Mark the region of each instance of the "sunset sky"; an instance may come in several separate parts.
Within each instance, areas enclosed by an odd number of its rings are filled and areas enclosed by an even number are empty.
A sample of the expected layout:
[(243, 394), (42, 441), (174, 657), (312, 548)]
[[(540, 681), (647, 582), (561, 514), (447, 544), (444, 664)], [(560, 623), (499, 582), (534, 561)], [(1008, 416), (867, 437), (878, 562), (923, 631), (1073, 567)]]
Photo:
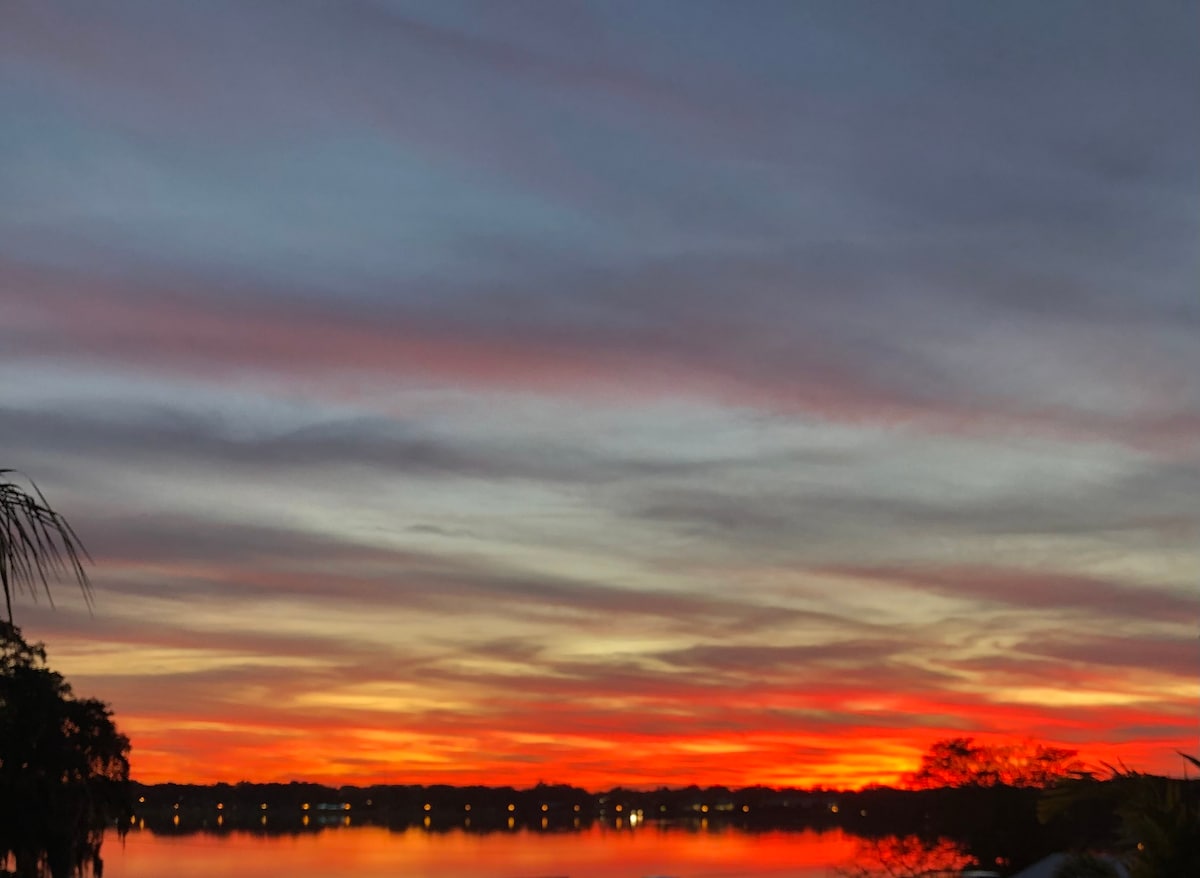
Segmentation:
[(137, 780), (628, 784), (840, 784), (895, 781), (936, 738), (1028, 736), (1147, 770), (1181, 771), (1177, 750), (1200, 751), (1200, 9), (1196, 2), (266, 2), (12, 2), (0, 21), (0, 464), (31, 475), (94, 555), (95, 612), (70, 583), (15, 605), (16, 620), (82, 694), (108, 700), (131, 741)]

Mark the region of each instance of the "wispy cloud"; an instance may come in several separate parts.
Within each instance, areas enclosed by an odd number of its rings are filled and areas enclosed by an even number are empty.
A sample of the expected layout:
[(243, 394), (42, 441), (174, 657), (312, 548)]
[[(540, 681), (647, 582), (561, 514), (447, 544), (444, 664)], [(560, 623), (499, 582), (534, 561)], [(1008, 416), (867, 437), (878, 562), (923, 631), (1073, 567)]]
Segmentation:
[(619, 782), (856, 783), (899, 776), (937, 735), (1035, 733), (1104, 757), (1162, 769), (1189, 737), (1200, 414), (1197, 273), (1200, 233), (1197, 10), (1177, 5), (1096, 9), (1085, 3), (940, 4), (922, 16), (889, 4), (766, 6), (750, 16), (710, 3), (516, 4), (212, 2), (197, 6), (128, 1), (14, 6), (0, 35), (0, 190), (0, 444), (70, 518), (95, 557), (96, 615), (61, 590), (57, 608), (21, 605), (17, 617), (79, 687), (113, 701), (143, 779), (239, 779), (272, 753), (271, 778)]

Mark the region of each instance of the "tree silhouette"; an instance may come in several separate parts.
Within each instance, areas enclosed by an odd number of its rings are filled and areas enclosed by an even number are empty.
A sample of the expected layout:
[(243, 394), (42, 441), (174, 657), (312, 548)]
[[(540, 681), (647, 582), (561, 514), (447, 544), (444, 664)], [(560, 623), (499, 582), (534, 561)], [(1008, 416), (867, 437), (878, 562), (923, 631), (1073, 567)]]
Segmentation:
[(77, 699), (61, 675), (47, 668), (44, 646), (25, 642), (19, 629), (7, 622), (0, 622), (0, 865), (11, 857), (15, 862), (17, 878), (68, 878), (92, 868), (97, 877), (101, 871), (100, 848), (105, 827), (128, 812), (129, 741), (115, 727), (108, 707), (97, 699)]
[(920, 769), (906, 778), (908, 785), (915, 789), (974, 786), (987, 787), (1000, 785), (1045, 788), (1082, 770), (1083, 764), (1075, 759), (1077, 751), (1051, 747), (1029, 741), (993, 746), (976, 744), (972, 737), (939, 740), (923, 755)]
[(79, 585), (87, 602), (91, 604), (91, 585), (82, 561), (91, 559), (67, 521), (51, 507), (32, 480), (28, 480), (30, 491), (12, 480), (17, 474), (11, 469), (0, 469), (0, 583), (3, 589), (8, 623), (13, 622), (12, 599), (14, 591), (24, 590), (35, 596), (40, 588), (52, 602), (49, 586), (50, 578), (73, 577)]

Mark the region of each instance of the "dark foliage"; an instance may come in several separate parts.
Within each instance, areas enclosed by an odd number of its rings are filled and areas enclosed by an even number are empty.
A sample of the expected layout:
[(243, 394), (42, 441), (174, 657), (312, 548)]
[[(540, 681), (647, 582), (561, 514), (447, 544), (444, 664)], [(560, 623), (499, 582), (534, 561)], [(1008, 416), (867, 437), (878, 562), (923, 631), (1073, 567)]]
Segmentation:
[(116, 729), (108, 707), (98, 700), (76, 698), (62, 676), (46, 667), (45, 650), (40, 644), (28, 644), (14, 625), (0, 621), (0, 856), (15, 863), (18, 878), (64, 878), (93, 869), (98, 863), (104, 828), (129, 813), (129, 740)]
[(920, 769), (905, 779), (913, 789), (977, 786), (984, 787), (999, 786), (1046, 788), (1082, 770), (1083, 764), (1076, 759), (1077, 751), (1051, 747), (1030, 741), (998, 745), (976, 744), (973, 738), (965, 737), (935, 742), (923, 757)]
[[(1102, 825), (1106, 831), (1097, 839), (1094, 833), (1081, 839), (1087, 846), (1113, 847), (1124, 853), (1136, 878), (1155, 878), (1159, 876), (1200, 875), (1200, 781), (1150, 775), (1113, 766), (1108, 778), (1102, 781), (1090, 775), (1082, 774), (1045, 793), (1039, 805), (1039, 815), (1045, 823), (1064, 822), (1083, 812), (1107, 812), (1111, 817)], [(1195, 758), (1182, 754), (1192, 764), (1197, 764)]]
[(50, 598), (49, 579), (70, 576), (78, 582), (86, 601), (91, 602), (91, 586), (82, 562), (89, 556), (65, 518), (51, 508), (36, 485), (30, 481), (28, 490), (13, 480), (15, 471), (0, 468), (0, 586), (3, 590), (7, 621), (13, 622), (12, 599), (14, 592), (23, 590), (35, 597), (40, 589)]

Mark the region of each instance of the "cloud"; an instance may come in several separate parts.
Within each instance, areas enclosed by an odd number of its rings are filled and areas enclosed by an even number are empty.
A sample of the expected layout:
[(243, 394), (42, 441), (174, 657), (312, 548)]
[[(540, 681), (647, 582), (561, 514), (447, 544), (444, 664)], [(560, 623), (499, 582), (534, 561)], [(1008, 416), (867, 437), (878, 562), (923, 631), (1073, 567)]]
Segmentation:
[(1180, 622), (1195, 615), (1197, 604), (1193, 596), (1171, 588), (1157, 587), (1148, 583), (1133, 584), (1077, 574), (1016, 569), (958, 567), (928, 568), (850, 568), (834, 571), (841, 574), (937, 593), (984, 605), (997, 604), (1029, 610), (1061, 610), (1075, 616), (1099, 618), (1127, 624), (1134, 621)]
[[(52, 357), (125, 369), (165, 370), (181, 379), (215, 382), (235, 377), (268, 386), (324, 386), (331, 396), (346, 387), (374, 388), (385, 382), (539, 393), (564, 398), (580, 393), (650, 401), (680, 394), (783, 414), (809, 413), (838, 422), (884, 426), (914, 424), (929, 432), (1021, 435), (1027, 432), (1053, 437), (1115, 441), (1145, 448), (1185, 449), (1194, 444), (1197, 420), (1189, 409), (1167, 408), (1165, 396), (1132, 396), (1140, 386), (1177, 386), (1190, 357), (1117, 361), (1085, 346), (1074, 331), (1043, 332), (1043, 351), (1061, 345), (1049, 366), (1072, 383), (1084, 380), (1082, 368), (1112, 375), (1107, 412), (1085, 399), (1042, 399), (1026, 367), (998, 349), (999, 340), (980, 336), (976, 359), (991, 366), (987, 385), (977, 367), (929, 353), (929, 348), (888, 338), (862, 304), (851, 311), (822, 297), (804, 314), (761, 298), (760, 315), (736, 318), (706, 311), (703, 280), (698, 290), (690, 270), (680, 277), (667, 276), (657, 288), (675, 291), (657, 306), (637, 305), (624, 328), (582, 327), (574, 316), (519, 322), (489, 320), (487, 306), (454, 316), (420, 304), (340, 303), (339, 308), (261, 295), (235, 300), (179, 290), (173, 281), (107, 282), (104, 293), (88, 280), (93, 304), (78, 295), (70, 278), (21, 271), (9, 304), (8, 356), (26, 364)], [(690, 298), (688, 318), (666, 316)], [(861, 323), (863, 341), (846, 337), (847, 328)], [(1121, 375), (1138, 361), (1141, 377)], [(621, 304), (603, 308), (619, 316)], [(539, 295), (529, 306), (542, 310)]]
[(0, 35), (1, 186), (13, 207), (0, 217), (0, 445), (68, 514), (96, 558), (94, 617), (74, 598), (18, 610), (71, 678), (111, 699), (133, 735), (142, 779), (276, 777), (598, 782), (861, 782), (900, 774), (936, 735), (1038, 733), (1113, 757), (1184, 745), (1194, 559), (1200, 308), (1195, 298), (1199, 134), (1194, 8), (1092, 10), (1081, 4), (940, 5), (929, 16), (881, 5), (866, 17), (837, 3), (769, 7), (754, 17), (696, 4), (470, 8), (432, 4), (128, 3), (118, 8), (19, 6)]
[(1193, 638), (1172, 637), (1161, 635), (1153, 637), (1111, 634), (1086, 637), (1068, 635), (1054, 640), (1035, 641), (1023, 643), (1020, 651), (1039, 658), (1046, 658), (1094, 669), (1112, 667), (1129, 669), (1136, 672), (1170, 675), (1185, 679), (1193, 674), (1200, 649)]

